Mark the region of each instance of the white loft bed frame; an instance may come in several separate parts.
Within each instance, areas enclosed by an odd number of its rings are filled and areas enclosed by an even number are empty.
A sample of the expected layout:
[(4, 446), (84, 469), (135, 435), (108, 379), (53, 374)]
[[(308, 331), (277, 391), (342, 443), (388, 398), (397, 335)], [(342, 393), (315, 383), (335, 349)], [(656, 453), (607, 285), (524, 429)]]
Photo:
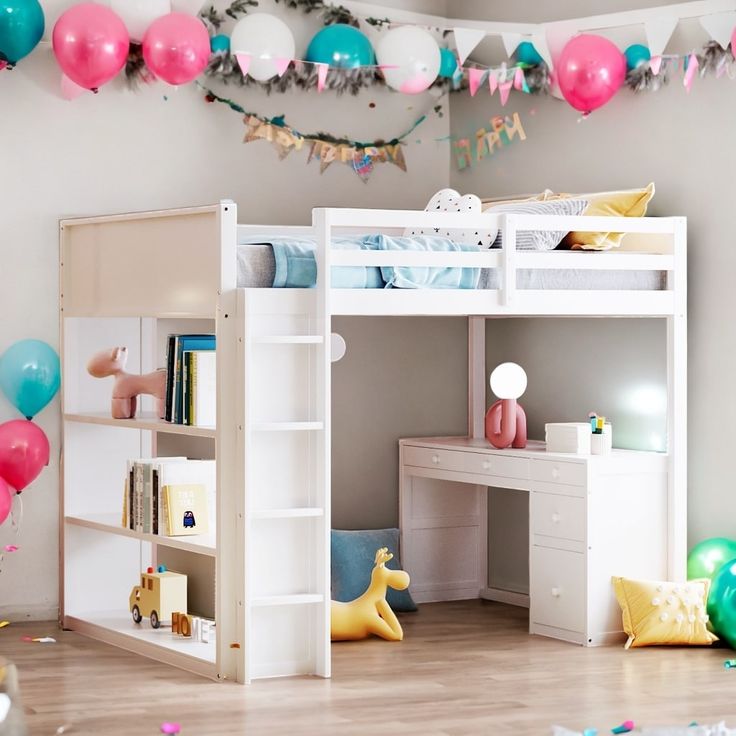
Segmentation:
[[(332, 315), (459, 315), (468, 316), (469, 436), (482, 437), (486, 405), (485, 318), (535, 316), (653, 317), (667, 319), (668, 572), (672, 579), (684, 579), (686, 550), (686, 218), (619, 218), (514, 215), (479, 216), (411, 211), (315, 208), (311, 227), (238, 226), (234, 203), (226, 201), (212, 206), (65, 220), (61, 222), (61, 337), (64, 384), (62, 395), (64, 457), (61, 493), (61, 620), (63, 625), (136, 652), (212, 677), (248, 682), (251, 678), (306, 673), (330, 676), (330, 352)], [(160, 360), (165, 332), (202, 329), (200, 319), (217, 332), (218, 368), (218, 389), (216, 429), (170, 425), (146, 413), (134, 420), (112, 420), (106, 412), (110, 385), (85, 377), (84, 363), (93, 350), (128, 340), (131, 370), (153, 369)], [(161, 433), (214, 439), (218, 468), (216, 539), (154, 537), (119, 528), (119, 501), (123, 462), (129, 457), (155, 455)], [(171, 548), (214, 558), (217, 576), (216, 599), (217, 641), (208, 647), (173, 639), (169, 633), (135, 628), (129, 618), (108, 613), (109, 604), (121, 611), (141, 568)], [(239, 236), (308, 235), (317, 239), (317, 283), (314, 289), (236, 288), (236, 246)], [(330, 289), (330, 266), (492, 266), (501, 270), (501, 288), (494, 290)], [(414, 252), (334, 251), (327, 247), (335, 230), (398, 232), (405, 227), (492, 227), (494, 219), (503, 231), (503, 249), (478, 252)], [(665, 270), (667, 279), (665, 290), (518, 290), (517, 269)], [(571, 230), (640, 233), (667, 244), (647, 252), (520, 252), (514, 247), (519, 230)], [(274, 370), (282, 381), (272, 398), (266, 395)], [(92, 591), (85, 590), (85, 582), (97, 573), (106, 579)], [(263, 562), (269, 563), (272, 575), (262, 575)]]

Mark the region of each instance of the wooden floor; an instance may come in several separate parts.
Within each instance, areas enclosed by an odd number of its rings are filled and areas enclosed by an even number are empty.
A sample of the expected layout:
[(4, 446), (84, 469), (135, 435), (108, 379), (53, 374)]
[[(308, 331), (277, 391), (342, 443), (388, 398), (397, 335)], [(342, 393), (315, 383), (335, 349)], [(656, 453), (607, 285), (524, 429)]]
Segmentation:
[[(250, 686), (215, 683), (55, 628), (53, 624), (15, 624), (0, 630), (0, 653), (17, 663), (31, 736), (52, 736), (63, 725), (65, 736), (156, 736), (163, 721), (180, 721), (182, 736), (359, 734), (367, 736), (473, 734), (521, 736), (550, 733), (553, 722), (581, 730), (590, 725), (606, 731), (628, 718), (643, 726), (724, 720), (736, 726), (736, 670), (724, 670), (723, 660), (736, 655), (728, 649), (656, 648), (625, 651), (620, 647), (588, 649), (526, 634), (527, 611), (498, 604), (475, 601), (424, 605), (418, 613), (402, 616), (406, 639), (401, 644), (377, 640), (336, 644), (333, 648), (333, 679), (301, 678), (259, 681)], [(58, 644), (23, 643), (20, 636), (56, 636)]]

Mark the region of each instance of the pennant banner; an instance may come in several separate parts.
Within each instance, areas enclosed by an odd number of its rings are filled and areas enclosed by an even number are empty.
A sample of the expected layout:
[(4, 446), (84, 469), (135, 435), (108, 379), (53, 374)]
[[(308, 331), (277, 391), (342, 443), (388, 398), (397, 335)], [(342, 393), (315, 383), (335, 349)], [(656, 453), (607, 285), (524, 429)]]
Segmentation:
[(291, 59), (287, 58), (278, 57), (273, 59), (274, 63), (276, 67), (278, 76), (281, 78), (288, 68), (291, 62)]
[(468, 68), (468, 76), (469, 88), (471, 96), (474, 96), (481, 85), (483, 77), (487, 71), (475, 68)]
[(649, 49), (652, 56), (661, 56), (664, 52), (667, 45), (679, 21), (678, 17), (664, 16), (645, 22), (645, 30)]
[(486, 36), (486, 32), (482, 30), (462, 28), (454, 28), (453, 32), (460, 65), (464, 64), (467, 58), (475, 48)]
[(727, 49), (731, 39), (731, 35), (736, 25), (736, 11), (730, 11), (704, 16), (699, 19), (702, 26), (713, 40), (717, 41), (723, 49)]
[(662, 66), (663, 60), (661, 54), (656, 56), (652, 56), (649, 63), (650, 69), (655, 76), (659, 74)]
[(513, 83), (512, 81), (508, 81), (499, 84), (499, 90), (501, 105), (505, 106), (508, 100), (509, 96)]
[(246, 54), (236, 54), (236, 58), (242, 74), (243, 76), (247, 76), (249, 68), (251, 61), (251, 56)]
[(328, 70), (328, 65), (323, 63), (316, 64), (318, 73), (318, 87), (317, 85), (318, 92), (322, 92), (325, 86)]
[(683, 80), (683, 84), (685, 87), (687, 92), (689, 93), (696, 75), (699, 64), (697, 57), (693, 52), (688, 59), (687, 66)]
[(502, 33), (501, 35), (505, 50), (508, 57), (512, 56), (523, 39), (522, 34), (512, 33)]

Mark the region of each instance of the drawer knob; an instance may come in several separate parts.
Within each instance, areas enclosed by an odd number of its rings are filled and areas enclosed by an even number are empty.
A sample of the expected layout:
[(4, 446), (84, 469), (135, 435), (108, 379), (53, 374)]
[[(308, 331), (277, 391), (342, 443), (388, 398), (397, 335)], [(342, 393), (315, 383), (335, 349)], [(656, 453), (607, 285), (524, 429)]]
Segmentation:
[(560, 472), (558, 468), (554, 467), (552, 470), (551, 474), (554, 479), (558, 479), (560, 476)]
[(486, 460), (482, 462), (482, 468), (485, 470), (490, 470), (491, 466), (491, 465), (490, 461)]
[(559, 587), (553, 587), (551, 590), (552, 597), (559, 598), (561, 594), (561, 591)]
[(556, 524), (560, 523), (561, 518), (559, 513), (555, 512), (551, 515), (551, 518), (552, 522)]
[(440, 462), (440, 458), (437, 454), (433, 455), (431, 459), (434, 464), (439, 464)]

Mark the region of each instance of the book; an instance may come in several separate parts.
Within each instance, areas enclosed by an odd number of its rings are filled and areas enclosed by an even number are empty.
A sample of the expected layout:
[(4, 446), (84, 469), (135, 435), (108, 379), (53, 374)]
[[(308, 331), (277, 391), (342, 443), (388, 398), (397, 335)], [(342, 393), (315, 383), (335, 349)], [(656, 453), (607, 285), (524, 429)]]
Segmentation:
[(186, 417), (186, 425), (214, 427), (216, 423), (216, 351), (185, 351), (185, 363), (187, 374), (185, 405), (187, 406)]
[(174, 362), (173, 393), (173, 414), (172, 421), (179, 424), (183, 423), (183, 410), (184, 402), (183, 379), (184, 370), (183, 361), (183, 355), (185, 351), (200, 350), (214, 351), (216, 346), (215, 334), (177, 335)]
[(166, 364), (167, 375), (165, 405), (165, 420), (171, 422), (173, 417), (173, 388), (176, 347), (178, 336), (174, 334), (169, 334), (167, 340), (167, 357)]
[(166, 531), (168, 536), (176, 536), (206, 534), (209, 529), (208, 507), (207, 500), (207, 489), (204, 484), (190, 483), (167, 485), (163, 487), (164, 506), (166, 521)]
[[(157, 458), (156, 464), (158, 491), (158, 533), (163, 535), (167, 534), (167, 507), (165, 494), (163, 490), (165, 486), (172, 485), (198, 484), (205, 486), (206, 494), (207, 516), (210, 523), (214, 524), (216, 509), (216, 460), (192, 460), (184, 458)], [(198, 524), (197, 529), (194, 533), (203, 533), (200, 529)]]

